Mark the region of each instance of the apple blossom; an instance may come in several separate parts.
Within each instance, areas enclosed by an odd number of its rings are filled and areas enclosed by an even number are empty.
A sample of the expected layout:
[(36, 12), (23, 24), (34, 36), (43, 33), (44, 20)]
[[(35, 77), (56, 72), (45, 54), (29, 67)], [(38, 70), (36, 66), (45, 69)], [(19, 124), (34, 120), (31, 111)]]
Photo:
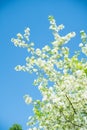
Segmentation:
[(79, 53), (74, 53), (74, 55), (70, 57), (70, 51), (66, 44), (67, 43), (76, 35), (75, 32), (71, 32), (62, 37), (60, 34), (60, 30), (64, 29), (64, 25), (62, 24), (58, 26), (57, 27), (56, 22), (53, 16), (49, 16), (50, 26), (49, 28), (51, 29), (54, 37), (54, 41), (51, 42), (51, 47), (50, 45), (46, 45), (41, 49), (39, 48), (35, 49), (34, 47), (34, 43), (30, 42), (29, 43), (30, 29), (28, 28), (26, 29), (24, 35), (18, 33), (16, 40), (15, 38), (11, 39), (15, 46), (26, 48), (29, 53), (29, 57), (26, 58), (26, 65), (19, 65), (14, 68), (18, 71), (24, 71), (32, 73), (36, 73), (37, 77), (38, 78), (34, 80), (34, 85), (37, 86), (39, 91), (41, 92), (42, 98), (41, 100), (36, 100), (34, 101), (30, 96), (26, 95), (24, 97), (25, 101), (27, 104), (31, 103), (33, 104), (33, 108), (34, 116), (31, 116), (26, 124), (30, 126), (29, 130), (87, 130), (87, 58), (83, 59), (83, 58), (79, 59), (80, 53), (83, 53), (87, 56), (87, 35), (83, 30), (80, 32), (82, 41), (83, 42), (78, 45), (81, 49)]

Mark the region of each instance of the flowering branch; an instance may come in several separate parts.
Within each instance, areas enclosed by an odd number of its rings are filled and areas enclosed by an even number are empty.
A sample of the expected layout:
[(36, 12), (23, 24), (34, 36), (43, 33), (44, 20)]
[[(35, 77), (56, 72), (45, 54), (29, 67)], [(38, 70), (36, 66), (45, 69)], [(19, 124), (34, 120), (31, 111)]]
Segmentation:
[(80, 60), (78, 57), (81, 53), (85, 54), (86, 57), (87, 55), (87, 35), (83, 30), (80, 32), (82, 41), (83, 42), (78, 45), (81, 49), (78, 54), (78, 50), (73, 56), (70, 56), (70, 48), (69, 48), (65, 45), (76, 35), (75, 32), (71, 32), (63, 36), (60, 35), (60, 31), (65, 28), (63, 24), (57, 26), (55, 19), (54, 20), (53, 16), (49, 16), (50, 25), (49, 30), (51, 28), (54, 39), (55, 40), (51, 42), (51, 45), (45, 45), (42, 49), (38, 48), (34, 49), (34, 43), (29, 41), (30, 32), (30, 28), (26, 28), (23, 35), (19, 33), (17, 34), (17, 38), (12, 38), (12, 43), (13, 41), (14, 45), (19, 47), (26, 48), (30, 55), (26, 57), (26, 64), (24, 65), (19, 65), (15, 67), (16, 71), (23, 71), (31, 73), (35, 73), (37, 77), (37, 79), (35, 79), (33, 84), (38, 87), (39, 90), (42, 96), (42, 100), (33, 100), (27, 93), (24, 97), (26, 105), (27, 104), (31, 104), (32, 102), (33, 108), (34, 116), (30, 116), (28, 121), (27, 124), (29, 126), (29, 130), (87, 130), (87, 77), (87, 59), (85, 58)]

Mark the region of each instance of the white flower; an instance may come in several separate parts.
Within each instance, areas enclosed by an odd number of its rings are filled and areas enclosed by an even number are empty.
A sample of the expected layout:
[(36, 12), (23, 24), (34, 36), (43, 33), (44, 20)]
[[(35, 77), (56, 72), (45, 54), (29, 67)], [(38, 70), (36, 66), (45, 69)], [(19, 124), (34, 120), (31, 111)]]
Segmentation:
[(40, 91), (43, 87), (41, 82), (40, 85), (39, 84), (38, 88)]
[(28, 130), (32, 130), (32, 128), (28, 128), (30, 129), (26, 129)]
[(30, 28), (28, 27), (24, 30), (27, 35), (30, 31)]
[(83, 98), (87, 100), (87, 89), (83, 94)]
[(33, 130), (39, 130), (35, 127), (33, 127)]
[(87, 46), (83, 46), (85, 47), (82, 47), (82, 51), (87, 57)]
[(42, 101), (44, 101), (48, 100), (48, 95), (47, 97), (46, 93), (42, 99)]
[(76, 76), (81, 77), (83, 75), (83, 71), (81, 70), (77, 70), (76, 72)]
[(28, 120), (31, 120), (32, 118), (32, 116), (30, 116), (29, 115)]
[(19, 39), (23, 39), (23, 38), (22, 34), (18, 33), (17, 36)]
[(41, 51), (38, 47), (36, 50), (36, 55), (40, 56), (41, 55)]
[(59, 25), (57, 29), (58, 29), (59, 32), (61, 30), (64, 29), (64, 25), (62, 24), (60, 25)]
[(83, 47), (83, 43), (81, 43), (80, 42), (79, 47)]
[(32, 98), (28, 95), (26, 95), (24, 96), (25, 102), (26, 104), (30, 104), (32, 102)]
[(29, 41), (30, 29), (31, 28), (27, 28), (23, 31), (25, 32), (24, 35), (25, 39), (28, 41)]
[(43, 53), (45, 51), (49, 51), (50, 49), (50, 48), (47, 44), (46, 46), (42, 48)]

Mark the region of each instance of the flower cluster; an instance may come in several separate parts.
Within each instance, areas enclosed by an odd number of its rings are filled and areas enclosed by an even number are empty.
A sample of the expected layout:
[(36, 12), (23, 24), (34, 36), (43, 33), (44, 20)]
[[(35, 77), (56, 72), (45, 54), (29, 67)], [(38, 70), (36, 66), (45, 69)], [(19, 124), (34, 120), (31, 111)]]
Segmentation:
[(83, 42), (78, 45), (81, 47), (83, 53), (87, 56), (87, 36), (85, 32), (84, 31), (83, 29), (82, 31), (80, 31), (82, 41)]
[[(55, 19), (51, 16), (49, 16), (50, 25), (50, 29), (52, 30), (54, 38), (53, 42), (50, 43), (53, 45), (46, 45), (41, 49), (37, 48), (37, 49), (34, 48), (34, 44), (32, 42), (30, 43), (26, 43), (26, 41), (29, 41), (28, 35), (29, 37), (30, 32), (29, 28), (25, 29), (25, 35), (17, 34), (17, 39), (12, 38), (12, 42), (13, 42), (15, 46), (24, 47), (26, 47), (29, 53), (30, 53), (28, 57), (26, 57), (26, 65), (24, 66), (19, 65), (14, 68), (18, 71), (25, 71), (31, 73), (36, 73), (37, 77), (38, 78), (34, 80), (34, 85), (37, 86), (42, 95), (42, 100), (32, 100), (32, 99), (29, 95), (25, 95), (24, 98), (26, 103), (28, 104), (32, 103), (33, 104), (33, 108), (34, 116), (30, 116), (27, 125), (29, 125), (29, 130), (87, 130), (87, 60), (85, 59), (84, 61), (79, 59), (78, 56), (81, 54), (76, 53), (72, 56), (70, 58), (70, 53), (69, 49), (65, 44), (69, 41), (75, 36), (75, 32), (72, 32), (64, 36), (62, 36), (58, 33), (65, 27), (62, 24), (58, 26), (57, 27)], [(87, 54), (87, 36), (85, 32), (81, 30), (81, 35), (82, 43), (78, 46), (80, 46), (82, 51), (86, 56)], [(24, 38), (26, 39), (24, 42)]]

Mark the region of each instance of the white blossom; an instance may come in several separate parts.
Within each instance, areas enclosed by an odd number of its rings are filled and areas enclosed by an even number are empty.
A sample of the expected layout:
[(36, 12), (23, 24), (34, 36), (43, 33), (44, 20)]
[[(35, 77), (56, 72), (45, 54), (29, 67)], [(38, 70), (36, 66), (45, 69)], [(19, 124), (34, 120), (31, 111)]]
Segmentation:
[(26, 104), (30, 104), (32, 102), (32, 98), (28, 95), (26, 95), (24, 96), (25, 102)]
[[(30, 96), (26, 94), (24, 97), (26, 105), (32, 103), (33, 105), (33, 109), (34, 115), (29, 117), (27, 125), (29, 125), (30, 128), (27, 130), (87, 130), (87, 77), (87, 59), (86, 57), (84, 61), (78, 57), (78, 56), (75, 52), (73, 56), (71, 55), (68, 47), (66, 47), (65, 43), (67, 43), (76, 35), (75, 32), (71, 32), (64, 36), (61, 36), (59, 33), (64, 27), (63, 23), (57, 27), (55, 19), (51, 16), (49, 16), (50, 24), (50, 28), (52, 31), (54, 38), (55, 39), (51, 42), (51, 46), (46, 45), (41, 49), (37, 48), (36, 50), (33, 46), (35, 45), (31, 42), (32, 43), (27, 43), (25, 42), (29, 42), (30, 30), (31, 29), (27, 28), (25, 30), (24, 36), (19, 33), (17, 35), (17, 39), (13, 38), (12, 41), (16, 47), (17, 46), (22, 47), (27, 49), (30, 55), (26, 57), (26, 65), (19, 65), (15, 67), (16, 71), (24, 71), (32, 73), (36, 73), (37, 78), (34, 81), (34, 85), (38, 87), (39, 92), (40, 91), (42, 97), (41, 100), (33, 100)], [(79, 44), (79, 47), (81, 47), (81, 52), (85, 54), (87, 57), (87, 35), (83, 30), (79, 33), (81, 34), (82, 43)]]

